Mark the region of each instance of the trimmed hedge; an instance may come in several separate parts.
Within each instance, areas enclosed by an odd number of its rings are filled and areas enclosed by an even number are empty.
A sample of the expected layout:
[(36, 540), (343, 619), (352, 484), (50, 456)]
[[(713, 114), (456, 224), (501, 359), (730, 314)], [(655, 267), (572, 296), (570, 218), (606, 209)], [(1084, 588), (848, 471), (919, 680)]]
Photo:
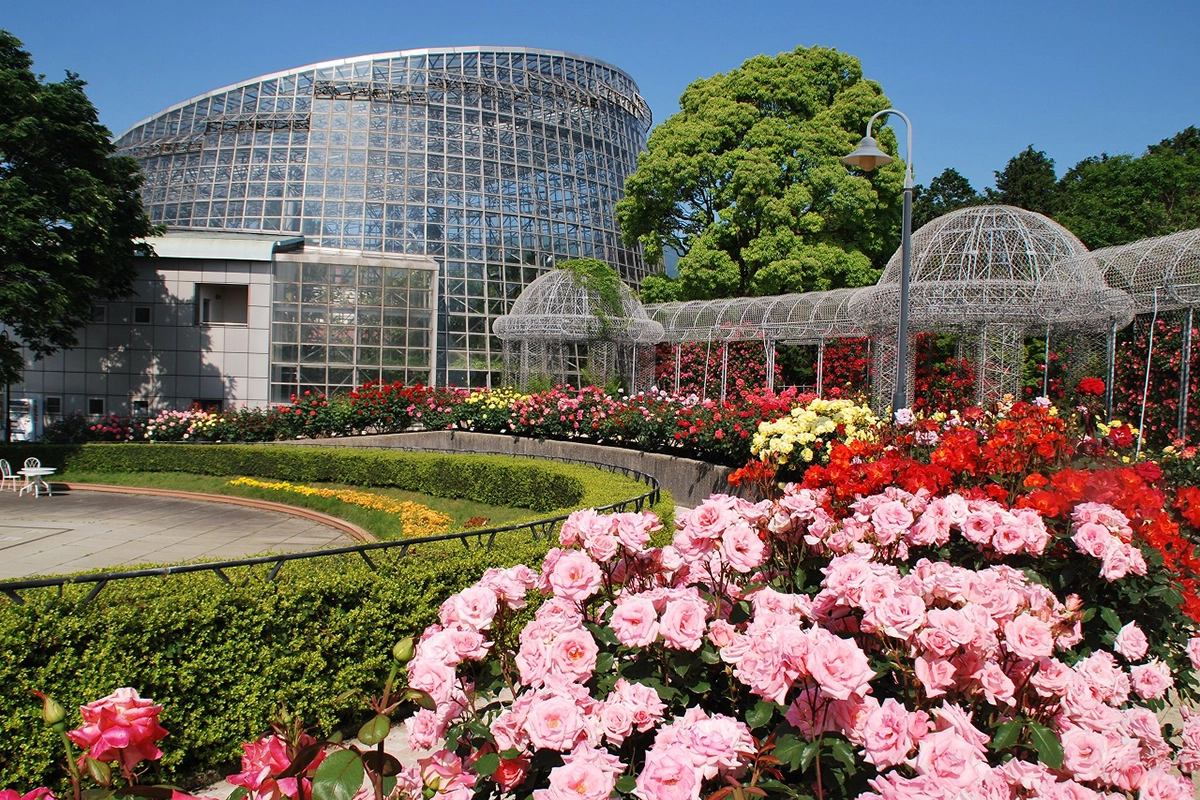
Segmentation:
[(552, 463), (500, 456), (430, 454), (399, 451), (262, 445), (108, 444), (94, 443), (83, 445), (0, 445), (0, 457), (19, 465), (27, 455), (37, 455), (44, 465), (66, 470), (101, 472), (178, 472), (207, 475), (240, 475), (298, 482), (325, 482), (367, 486), (388, 486), (434, 496), (470, 499), (493, 505), (526, 508), (541, 512), (577, 506), (584, 496), (584, 485)]
[(89, 587), (25, 591), (25, 605), (0, 602), (0, 742), (0, 786), (31, 788), (44, 785), (61, 790), (60, 745), (40, 720), (40, 702), (30, 692), (41, 689), (71, 710), (71, 725), (78, 725), (78, 706), (128, 684), (164, 706), (162, 723), (171, 733), (161, 744), (165, 755), (147, 781), (179, 782), (199, 771), (236, 766), (241, 742), (263, 735), (268, 719), (282, 704), (324, 733), (369, 717), (362, 696), (379, 692), (389, 667), (392, 644), (435, 621), (443, 598), (478, 579), (487, 567), (539, 561), (549, 545), (510, 536), (489, 550), (469, 550), (447, 543), (415, 547), (405, 558), (372, 554), (380, 572), (371, 572), (359, 557), (340, 557), (288, 563), (274, 583), (262, 583), (266, 570), (231, 572), (232, 587), (207, 572), (111, 583), (84, 611), (77, 607)]
[[(59, 743), (40, 721), (40, 702), (30, 693), (36, 689), (53, 696), (73, 712), (79, 706), (128, 684), (165, 707), (161, 720), (171, 734), (162, 744), (165, 756), (145, 780), (178, 783), (212, 768), (234, 772), (242, 742), (262, 736), (268, 719), (281, 704), (323, 733), (367, 719), (363, 696), (379, 692), (390, 666), (391, 645), (435, 622), (444, 598), (477, 580), (487, 567), (539, 562), (550, 544), (503, 533), (492, 548), (464, 551), (456, 541), (416, 546), (404, 557), (372, 553), (379, 572), (372, 572), (359, 557), (333, 557), (288, 563), (274, 583), (263, 583), (267, 568), (228, 571), (233, 586), (206, 572), (110, 583), (86, 609), (79, 605), (91, 587), (79, 586), (23, 592), (24, 605), (0, 601), (0, 739), (0, 786), (64, 788)], [(215, 445), (94, 444), (69, 446), (0, 445), (0, 456), (16, 464), (35, 454), (47, 466), (93, 472), (179, 472), (396, 487), (438, 496), (469, 497), (495, 504), (547, 510), (570, 508), (599, 494), (576, 466), (496, 456), (426, 454), (342, 448)], [(666, 492), (654, 508), (669, 529), (674, 504)]]

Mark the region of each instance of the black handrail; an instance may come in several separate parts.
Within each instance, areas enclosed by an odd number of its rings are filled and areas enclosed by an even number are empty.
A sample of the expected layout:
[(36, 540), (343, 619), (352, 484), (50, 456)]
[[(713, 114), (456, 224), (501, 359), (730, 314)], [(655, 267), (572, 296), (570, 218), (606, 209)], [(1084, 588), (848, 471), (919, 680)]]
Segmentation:
[[(414, 545), (457, 540), (468, 550), (473, 538), (478, 546), (492, 547), (498, 534), (527, 530), (535, 541), (550, 538), (569, 515), (559, 515), (534, 521), (383, 542), (376, 542), (292, 553), (121, 571), (80, 574), (60, 577), (37, 578), (0, 582), (0, 591), (22, 606), (25, 600), (19, 594), (22, 590), (53, 587), (62, 588), (69, 585), (94, 584), (93, 588), (82, 602), (81, 607), (88, 605), (111, 581), (213, 571), (224, 583), (233, 584), (223, 570), (239, 567), (272, 564), (272, 568), (266, 578), (268, 583), (276, 579), (285, 562), (357, 553), (373, 571), (377, 569), (368, 552), (400, 549), (399, 556), (403, 558)], [(553, 460), (578, 463), (622, 474), (649, 485), (651, 489), (636, 497), (598, 507), (597, 511), (640, 511), (659, 502), (661, 488), (653, 476), (626, 467), (576, 459), (538, 456), (538, 460)]]

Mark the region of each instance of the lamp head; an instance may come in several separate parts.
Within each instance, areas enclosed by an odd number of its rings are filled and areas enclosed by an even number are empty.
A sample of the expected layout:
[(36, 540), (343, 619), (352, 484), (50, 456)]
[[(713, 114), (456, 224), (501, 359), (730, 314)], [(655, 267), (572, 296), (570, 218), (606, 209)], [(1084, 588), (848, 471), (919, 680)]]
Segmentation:
[(873, 137), (865, 136), (853, 152), (843, 157), (841, 161), (848, 166), (870, 171), (876, 168), (891, 163), (894, 159), (881, 150)]

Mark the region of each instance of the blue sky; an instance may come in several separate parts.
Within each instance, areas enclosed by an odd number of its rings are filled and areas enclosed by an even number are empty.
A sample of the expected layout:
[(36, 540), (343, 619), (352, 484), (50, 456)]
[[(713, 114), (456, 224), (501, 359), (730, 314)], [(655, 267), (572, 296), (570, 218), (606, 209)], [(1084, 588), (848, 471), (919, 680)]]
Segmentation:
[[(895, 107), (913, 119), (915, 176), (921, 184), (953, 165), (978, 189), (993, 184), (995, 171), (1031, 143), (1055, 160), (1059, 174), (1091, 154), (1133, 153), (1200, 122), (1200, 49), (1195, 42), (1200, 16), (1198, 0), (1089, 1), (967, 0), (816, 2), (801, 0), (701, 2), (598, 2), (473, 2), (261, 0), (189, 3), (133, 0), (14, 0), (0, 16), (0, 25), (20, 37), (35, 59), (35, 69), (55, 81), (69, 68), (82, 76), (105, 124), (116, 133), (174, 103), (219, 87), (278, 70), (329, 59), (410, 48), (465, 45), (512, 45), (566, 50), (607, 60), (633, 75), (658, 122), (676, 112), (678, 97), (690, 81), (735, 68), (750, 57), (814, 45), (833, 47), (860, 57), (866, 76), (879, 82)], [(850, 19), (857, 8), (873, 19)]]

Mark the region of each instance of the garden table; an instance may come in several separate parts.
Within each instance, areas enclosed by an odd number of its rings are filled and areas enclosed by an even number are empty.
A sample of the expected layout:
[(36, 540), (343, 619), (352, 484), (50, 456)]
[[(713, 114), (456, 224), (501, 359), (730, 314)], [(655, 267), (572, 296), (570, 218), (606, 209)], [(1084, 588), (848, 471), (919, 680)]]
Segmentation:
[(44, 478), (56, 472), (56, 468), (52, 467), (24, 467), (17, 472), (25, 477), (25, 482), (19, 494), (23, 495), (28, 491), (32, 489), (36, 497), (40, 497), (40, 492), (43, 488), (48, 494), (52, 496), (52, 490), (48, 482)]

